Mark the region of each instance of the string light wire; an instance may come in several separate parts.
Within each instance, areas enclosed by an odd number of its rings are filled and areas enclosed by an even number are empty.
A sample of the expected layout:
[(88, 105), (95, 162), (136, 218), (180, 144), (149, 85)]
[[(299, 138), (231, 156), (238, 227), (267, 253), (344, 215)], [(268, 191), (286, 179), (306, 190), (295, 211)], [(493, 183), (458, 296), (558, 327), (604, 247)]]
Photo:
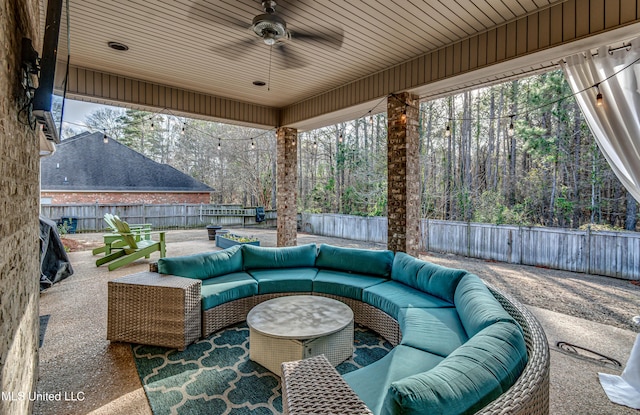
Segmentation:
[[(447, 117), (448, 120), (469, 121), (495, 120), (510, 119), (509, 129), (512, 129), (514, 117), (526, 117), (542, 109), (556, 104), (562, 101), (576, 96), (585, 92), (590, 89), (594, 88), (598, 91), (596, 97), (598, 107), (600, 106), (603, 100), (602, 94), (599, 88), (600, 84), (605, 82), (631, 67), (640, 61), (640, 57), (614, 72), (598, 82), (582, 89), (574, 93), (568, 94), (526, 110), (515, 114), (502, 115), (494, 117), (477, 117), (472, 119)], [(363, 114), (360, 118), (370, 117), (370, 122), (373, 123), (373, 112), (386, 100), (391, 97), (401, 99), (395, 94), (391, 93), (381, 98), (373, 107)], [(152, 120), (155, 116), (165, 114), (177, 118), (179, 117), (166, 108), (164, 108), (159, 111), (148, 116), (143, 117), (139, 122), (140, 125), (146, 121)], [(418, 98), (418, 105), (408, 104), (404, 101), (405, 109), (403, 113), (406, 117), (406, 108), (418, 109), (419, 115), (425, 112), (420, 105), (420, 100), (424, 99), (424, 96)], [(248, 138), (244, 138), (228, 139), (236, 141), (249, 140), (253, 143), (253, 140), (261, 137), (269, 133), (276, 131), (275, 127), (255, 136)], [(219, 140), (218, 145), (220, 149), (220, 137), (214, 136), (204, 130), (189, 126), (196, 131)], [(67, 121), (62, 121), (65, 123), (80, 126), (92, 130), (85, 124), (80, 124)], [(451, 134), (451, 128), (449, 123), (447, 123), (445, 132)], [(150, 128), (154, 129), (153, 121)]]

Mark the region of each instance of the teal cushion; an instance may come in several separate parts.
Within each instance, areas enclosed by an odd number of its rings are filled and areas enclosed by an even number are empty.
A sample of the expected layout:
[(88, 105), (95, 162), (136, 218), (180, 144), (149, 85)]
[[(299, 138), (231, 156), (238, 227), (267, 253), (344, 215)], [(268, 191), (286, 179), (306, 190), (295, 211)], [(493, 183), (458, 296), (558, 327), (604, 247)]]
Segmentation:
[(462, 277), (467, 274), (467, 271), (445, 267), (428, 262), (424, 262), (424, 266), (420, 268), (417, 274), (417, 285), (415, 288), (426, 292), (450, 302), (454, 302), (454, 295), (458, 284)]
[(416, 288), (418, 287), (417, 282), (417, 272), (424, 266), (425, 262), (415, 258), (403, 252), (397, 252), (395, 255), (391, 275), (391, 279), (401, 282), (411, 287)]
[(402, 334), (401, 344), (412, 347), (445, 357), (466, 342), (468, 338), (455, 308), (417, 308), (416, 307), (401, 309), (399, 321)]
[(243, 245), (243, 266), (244, 270), (261, 269), (287, 268), (310, 267), (314, 267), (317, 249), (315, 244), (301, 245), (303, 246), (288, 247), (270, 248), (248, 245)]
[(313, 292), (329, 294), (356, 299), (362, 302), (362, 294), (364, 289), (388, 280), (384, 278), (329, 270), (319, 270), (313, 282)]
[(258, 293), (261, 294), (285, 292), (312, 292), (313, 281), (318, 271), (316, 268), (285, 268), (283, 269), (271, 269), (267, 270), (261, 269), (248, 271), (258, 282)]
[(438, 414), (457, 415), (474, 413), (506, 391), (518, 378), (527, 362), (525, 342), (520, 329), (516, 324), (501, 322), (485, 329), (453, 352), (434, 369), (393, 382), (387, 395), (381, 414), (396, 414), (400, 413), (409, 415)]
[(230, 301), (242, 298), (249, 297), (258, 293), (258, 282), (246, 272), (237, 272), (221, 276), (207, 279), (202, 281), (201, 295), (202, 299), (202, 309), (207, 310)]
[(158, 260), (158, 272), (162, 274), (169, 274), (196, 279), (205, 279), (220, 276), (230, 273), (242, 271), (242, 251), (240, 246), (234, 246), (224, 250), (197, 254), (187, 256), (169, 257), (162, 258)]
[(472, 337), (486, 327), (500, 321), (514, 322), (514, 320), (506, 311), (491, 293), (483, 282), (475, 274), (467, 274), (459, 283), (455, 293), (455, 304), (461, 321), (469, 337)]
[(394, 258), (393, 252), (388, 250), (375, 250), (337, 247), (321, 243), (315, 263), (316, 268), (327, 269), (384, 277), (388, 278), (390, 276)]
[(374, 414), (379, 414), (383, 405), (390, 386), (393, 382), (411, 375), (430, 370), (441, 362), (444, 358), (426, 352), (402, 345), (399, 345), (381, 359), (364, 367), (344, 375), (344, 379)]
[(396, 281), (388, 281), (364, 289), (363, 296), (363, 301), (385, 312), (398, 321), (400, 309), (410, 307), (432, 308), (445, 307), (453, 307), (453, 304), (445, 301), (440, 298), (427, 294)]

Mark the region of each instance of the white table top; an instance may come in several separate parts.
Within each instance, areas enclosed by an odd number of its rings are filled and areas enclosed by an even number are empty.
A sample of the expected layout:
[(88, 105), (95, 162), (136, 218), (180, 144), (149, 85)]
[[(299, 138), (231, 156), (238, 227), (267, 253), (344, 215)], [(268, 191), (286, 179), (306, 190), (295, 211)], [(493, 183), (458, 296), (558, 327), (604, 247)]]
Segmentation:
[(353, 322), (353, 313), (349, 306), (339, 301), (322, 296), (300, 295), (285, 296), (266, 301), (257, 305), (248, 313), (247, 320), (249, 327), (264, 335), (272, 337), (303, 340), (325, 336), (340, 331)]

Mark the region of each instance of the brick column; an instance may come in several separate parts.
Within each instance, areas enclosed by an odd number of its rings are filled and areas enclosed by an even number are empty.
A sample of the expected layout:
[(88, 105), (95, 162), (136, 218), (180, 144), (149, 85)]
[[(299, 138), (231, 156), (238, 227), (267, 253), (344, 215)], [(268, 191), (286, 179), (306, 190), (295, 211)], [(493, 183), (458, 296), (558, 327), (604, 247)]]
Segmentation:
[(285, 127), (280, 127), (277, 131), (277, 193), (276, 197), (277, 211), (277, 246), (293, 246), (297, 245), (297, 129)]
[(387, 106), (388, 126), (388, 249), (395, 252), (400, 251), (413, 255), (417, 255), (420, 249), (420, 182), (419, 167), (418, 98), (406, 92), (389, 96)]

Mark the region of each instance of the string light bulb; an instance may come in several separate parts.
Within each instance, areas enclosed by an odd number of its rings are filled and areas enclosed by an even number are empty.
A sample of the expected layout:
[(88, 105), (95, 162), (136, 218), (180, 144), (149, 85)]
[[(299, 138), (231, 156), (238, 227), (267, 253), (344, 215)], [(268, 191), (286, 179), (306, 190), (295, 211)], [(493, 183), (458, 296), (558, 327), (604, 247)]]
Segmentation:
[(510, 123), (508, 129), (508, 133), (510, 136), (513, 135), (514, 131), (514, 119), (515, 115), (510, 115)]
[(103, 143), (106, 144), (107, 144), (109, 140), (108, 141), (108, 137), (106, 133), (106, 129), (102, 130), (104, 131), (103, 138)]
[(343, 141), (343, 136), (341, 133), (339, 136), (339, 142), (342, 143)]
[(255, 147), (254, 142), (252, 137), (251, 139), (251, 149), (254, 149)]
[(181, 131), (181, 135), (185, 135), (185, 127), (186, 123), (183, 123), (182, 129)]
[(370, 115), (370, 119), (369, 120), (371, 125), (373, 126), (374, 122), (374, 120), (373, 115)]
[(154, 131), (155, 127), (154, 128), (154, 123), (152, 120), (150, 128), (151, 131)]
[(313, 143), (313, 147), (314, 149), (317, 148), (317, 143), (315, 140)]
[(597, 91), (596, 100), (596, 104), (598, 107), (602, 107), (603, 105), (603, 96), (599, 89), (599, 84), (596, 84), (595, 87)]
[(221, 149), (221, 140), (222, 139), (218, 138), (218, 143), (217, 148), (219, 152)]
[(407, 119), (406, 110), (403, 110), (402, 115), (401, 113), (400, 119), (402, 123), (405, 123)]
[(445, 135), (446, 137), (450, 137), (451, 135), (451, 129), (449, 124), (446, 125)]

